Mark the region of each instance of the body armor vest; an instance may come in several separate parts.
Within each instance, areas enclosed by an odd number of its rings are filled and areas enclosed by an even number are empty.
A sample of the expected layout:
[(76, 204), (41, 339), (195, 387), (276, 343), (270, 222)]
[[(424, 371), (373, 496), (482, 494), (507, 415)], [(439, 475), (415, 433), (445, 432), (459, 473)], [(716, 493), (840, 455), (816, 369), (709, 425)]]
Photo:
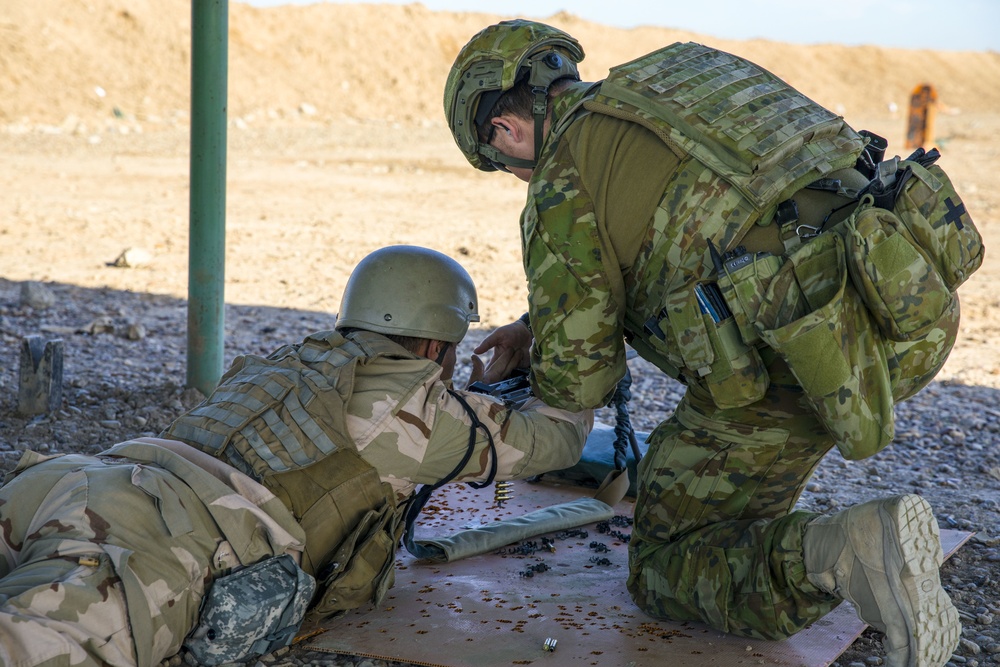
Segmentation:
[(737, 326), (718, 327), (699, 284), (711, 281), (718, 267), (709, 251), (712, 244), (722, 252), (736, 245), (753, 224), (770, 224), (778, 204), (806, 185), (836, 170), (853, 166), (866, 141), (834, 114), (815, 103), (767, 71), (739, 57), (693, 43), (677, 43), (611, 70), (608, 78), (582, 101), (583, 109), (640, 124), (656, 134), (681, 160), (654, 215), (651, 232), (625, 282), (629, 306), (625, 325), (632, 345), (646, 358), (674, 377), (704, 377), (720, 405), (748, 404), (760, 396), (767, 385), (755, 379), (759, 357), (741, 340)]
[[(372, 601), (377, 604), (392, 583), (394, 551), (402, 532), (401, 512), (390, 485), (381, 481), (375, 468), (361, 458), (346, 426), (346, 408), (353, 391), (355, 366), (379, 356), (407, 354), (397, 345), (379, 335), (356, 331), (345, 337), (336, 332), (320, 332), (309, 337), (300, 345), (284, 346), (267, 357), (240, 356), (208, 399), (173, 423), (162, 436), (177, 439), (221, 459), (261, 483), (283, 501), (307, 534), (302, 568), (319, 579), (322, 592), (317, 609), (323, 617)], [(406, 402), (408, 395), (400, 397), (399, 406)]]

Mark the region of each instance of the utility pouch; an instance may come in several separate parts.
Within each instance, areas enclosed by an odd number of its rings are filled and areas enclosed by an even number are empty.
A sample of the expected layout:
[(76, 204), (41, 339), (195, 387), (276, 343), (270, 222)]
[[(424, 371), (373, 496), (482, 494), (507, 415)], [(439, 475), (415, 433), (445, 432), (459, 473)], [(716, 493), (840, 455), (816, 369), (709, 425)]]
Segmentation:
[(802, 388), (805, 397), (845, 458), (854, 460), (871, 456), (889, 443), (894, 435), (893, 405), (888, 366), (883, 347), (866, 308), (848, 281), (843, 240), (838, 234), (825, 233), (802, 245), (791, 254), (767, 287), (756, 322), (759, 335), (787, 364)]
[[(930, 164), (926, 167), (912, 158), (900, 162), (897, 175), (894, 211), (918, 245), (923, 249), (942, 277), (948, 289), (953, 291), (981, 266), (984, 255), (984, 246), (980, 235), (948, 176), (939, 166)], [(936, 153), (932, 151), (925, 163), (932, 161)]]
[(736, 321), (731, 317), (714, 324), (708, 315), (705, 315), (709, 340), (715, 352), (715, 357), (710, 367), (710, 371), (703, 379), (717, 406), (723, 409), (743, 407), (759, 400), (764, 396), (769, 384), (769, 376), (757, 349), (746, 344), (741, 337)]
[(845, 240), (848, 272), (855, 287), (884, 335), (892, 341), (917, 341), (944, 318), (951, 319), (959, 304), (939, 272), (897, 216), (891, 211), (872, 206), (872, 195), (865, 195), (856, 210), (837, 228)]
[(197, 624), (183, 644), (200, 665), (210, 666), (246, 661), (277, 650), (290, 644), (302, 622), (315, 589), (315, 580), (298, 566), (290, 555), (286, 554), (266, 559), (215, 580), (203, 600)]
[(692, 378), (700, 378), (712, 395), (715, 402), (721, 408), (743, 407), (763, 398), (769, 381), (765, 366), (757, 350), (742, 340), (736, 323), (717, 288), (707, 283), (699, 283), (689, 290), (677, 292), (668, 296), (660, 315), (645, 324), (647, 339), (657, 353), (686, 371), (685, 376)]
[(378, 607), (394, 581), (394, 568), (396, 547), (399, 539), (399, 515), (391, 505), (385, 504), (380, 509), (368, 511), (351, 534), (344, 539), (320, 576), (322, 591), (310, 614), (312, 620), (328, 618), (370, 603)]
[(754, 324), (762, 302), (766, 288), (783, 263), (783, 258), (764, 252), (746, 253), (725, 261), (723, 270), (719, 271), (717, 282), (724, 298), (733, 314), (743, 341), (748, 345), (755, 345), (760, 339)]

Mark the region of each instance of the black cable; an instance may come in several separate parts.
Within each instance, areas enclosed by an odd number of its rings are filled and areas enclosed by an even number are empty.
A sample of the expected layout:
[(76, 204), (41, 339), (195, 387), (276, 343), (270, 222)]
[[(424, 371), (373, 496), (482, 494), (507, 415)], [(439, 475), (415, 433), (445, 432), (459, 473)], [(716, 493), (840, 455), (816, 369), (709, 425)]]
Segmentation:
[(414, 542), (413, 527), (416, 519), (433, 492), (453, 479), (464, 469), (470, 459), (475, 448), (476, 434), (479, 428), (483, 429), (486, 434), (492, 455), (490, 472), (486, 481), (480, 483), (468, 482), (473, 488), (480, 489), (492, 483), (495, 477), (497, 469), (497, 457), (495, 444), (492, 434), (486, 426), (479, 420), (477, 415), (462, 396), (453, 390), (447, 389), (448, 393), (458, 400), (471, 418), (470, 434), (467, 449), (461, 461), (449, 474), (436, 483), (422, 485), (411, 499), (407, 507), (404, 518), (405, 529), (403, 539), (404, 548), (412, 555), (418, 558), (429, 558), (438, 554), (436, 550), (424, 548)]

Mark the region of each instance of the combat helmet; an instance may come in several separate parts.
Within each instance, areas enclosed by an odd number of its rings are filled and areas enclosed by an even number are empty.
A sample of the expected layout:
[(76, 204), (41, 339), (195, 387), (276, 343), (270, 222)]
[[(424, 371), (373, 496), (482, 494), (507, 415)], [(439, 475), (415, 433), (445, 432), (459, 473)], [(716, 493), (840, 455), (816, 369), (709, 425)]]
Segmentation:
[[(566, 77), (580, 79), (576, 64), (584, 59), (584, 52), (577, 40), (566, 33), (543, 23), (518, 19), (503, 22), (487, 27), (476, 35), (461, 49), (449, 74), (444, 91), (444, 109), (452, 135), (468, 161), (476, 168), (485, 171), (494, 171), (508, 166), (534, 168), (542, 142), (542, 126), (546, 114), (548, 89), (555, 80)], [(534, 93), (533, 113), (535, 125), (535, 161), (526, 161), (504, 155), (491, 146), (480, 143), (476, 128), (484, 122), (501, 94), (526, 77)]]
[(416, 246), (397, 245), (381, 248), (364, 257), (353, 271), (345, 288), (335, 329), (358, 328), (385, 334), (422, 338), (458, 343), (464, 338), (471, 322), (479, 322), (477, 292), (471, 277), (459, 263), (446, 255), (430, 249)]

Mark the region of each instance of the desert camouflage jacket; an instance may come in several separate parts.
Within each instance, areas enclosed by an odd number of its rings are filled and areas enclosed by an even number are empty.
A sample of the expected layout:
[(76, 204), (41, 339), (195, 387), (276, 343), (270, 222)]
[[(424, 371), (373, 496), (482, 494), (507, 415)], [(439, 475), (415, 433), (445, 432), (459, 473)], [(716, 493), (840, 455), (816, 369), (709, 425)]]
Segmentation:
[[(324, 547), (337, 543), (338, 534), (318, 535), (318, 531), (330, 531), (332, 512), (363, 511), (387, 501), (401, 507), (419, 484), (434, 484), (446, 478), (469, 451), (472, 418), (456, 394), (461, 397), (485, 428), (476, 429), (472, 454), (454, 481), (483, 481), (489, 477), (495, 455), (497, 479), (523, 478), (573, 465), (578, 459), (592, 424), (592, 414), (553, 409), (536, 400), (514, 411), (493, 397), (454, 391), (441, 378), (442, 367), (432, 361), (416, 356), (379, 334), (357, 330), (346, 336), (329, 331), (310, 335), (301, 344), (282, 347), (267, 357), (240, 356), (209, 398), (176, 421), (163, 433), (216, 456), (263, 484), (285, 502), (302, 523), (307, 535), (306, 571), (317, 569), (329, 556)], [(345, 480), (352, 479), (355, 490), (349, 499), (332, 500)], [(385, 491), (359, 481), (373, 468)], [(358, 488), (369, 489), (370, 500), (360, 500)], [(346, 517), (344, 531), (355, 521)], [(493, 439), (493, 448), (484, 430), (488, 429)]]

